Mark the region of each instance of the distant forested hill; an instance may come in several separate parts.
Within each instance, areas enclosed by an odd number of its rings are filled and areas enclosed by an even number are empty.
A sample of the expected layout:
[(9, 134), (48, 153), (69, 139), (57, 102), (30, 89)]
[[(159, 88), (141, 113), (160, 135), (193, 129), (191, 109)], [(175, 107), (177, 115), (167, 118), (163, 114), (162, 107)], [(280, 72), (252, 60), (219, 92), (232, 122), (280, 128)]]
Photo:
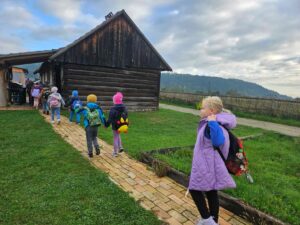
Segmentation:
[(160, 85), (162, 91), (170, 91), (191, 93), (195, 93), (217, 95), (245, 96), (250, 97), (272, 98), (283, 99), (293, 99), (288, 96), (282, 95), (276, 92), (265, 88), (257, 84), (236, 79), (226, 79), (218, 77), (201, 76), (195, 75), (184, 74), (166, 73), (162, 73), (161, 78), (161, 87)]
[(33, 63), (31, 64), (27, 64), (19, 65), (16, 67), (24, 68), (28, 70), (28, 74), (27, 77), (34, 80), (37, 79), (39, 79), (39, 75), (37, 74), (33, 74), (34, 71), (40, 67), (41, 63)]

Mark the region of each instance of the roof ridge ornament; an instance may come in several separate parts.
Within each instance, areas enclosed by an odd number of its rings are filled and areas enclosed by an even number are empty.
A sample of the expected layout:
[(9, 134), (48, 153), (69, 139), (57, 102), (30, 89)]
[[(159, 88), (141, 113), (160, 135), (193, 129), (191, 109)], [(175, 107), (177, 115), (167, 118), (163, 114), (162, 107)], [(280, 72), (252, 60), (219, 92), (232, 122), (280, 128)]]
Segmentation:
[(110, 12), (105, 16), (105, 20), (111, 19), (110, 18), (114, 15), (112, 14), (114, 13)]

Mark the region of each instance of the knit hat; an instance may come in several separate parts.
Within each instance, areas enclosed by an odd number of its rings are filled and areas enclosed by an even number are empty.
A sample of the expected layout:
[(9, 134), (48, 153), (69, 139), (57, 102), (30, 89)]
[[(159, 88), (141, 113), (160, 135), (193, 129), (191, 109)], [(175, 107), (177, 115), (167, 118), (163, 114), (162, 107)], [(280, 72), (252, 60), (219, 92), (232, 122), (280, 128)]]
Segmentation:
[(58, 88), (54, 86), (54, 87), (51, 88), (51, 92), (53, 93), (57, 93), (58, 89)]
[(97, 96), (93, 94), (91, 94), (87, 96), (87, 102), (92, 102), (96, 103), (97, 101)]
[(78, 97), (78, 91), (77, 90), (73, 90), (72, 93), (73, 98), (74, 97)]
[(113, 103), (116, 104), (123, 104), (122, 99), (123, 101), (123, 94), (121, 92), (117, 92), (113, 97)]

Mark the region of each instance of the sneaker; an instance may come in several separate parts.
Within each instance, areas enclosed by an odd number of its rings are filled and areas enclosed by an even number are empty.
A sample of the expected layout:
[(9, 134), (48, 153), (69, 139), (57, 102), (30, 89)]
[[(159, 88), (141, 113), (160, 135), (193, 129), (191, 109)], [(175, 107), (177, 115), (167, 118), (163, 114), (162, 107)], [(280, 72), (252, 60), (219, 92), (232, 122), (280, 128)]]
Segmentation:
[(212, 216), (210, 217), (209, 218), (200, 220), (198, 224), (205, 225), (218, 225), (214, 220)]
[(98, 147), (96, 150), (96, 155), (100, 155), (100, 149)]
[(46, 114), (49, 115), (49, 111), (47, 111)]
[(119, 154), (120, 153), (124, 152), (124, 148), (120, 148), (119, 150)]
[(112, 153), (113, 158), (114, 157), (117, 157), (119, 155), (116, 153)]
[(57, 125), (60, 125), (60, 120), (58, 120), (57, 123)]
[(51, 120), (51, 124), (54, 124), (54, 120)]
[(93, 158), (93, 153), (88, 153), (89, 158)]
[(69, 124), (72, 124), (72, 121), (69, 121)]

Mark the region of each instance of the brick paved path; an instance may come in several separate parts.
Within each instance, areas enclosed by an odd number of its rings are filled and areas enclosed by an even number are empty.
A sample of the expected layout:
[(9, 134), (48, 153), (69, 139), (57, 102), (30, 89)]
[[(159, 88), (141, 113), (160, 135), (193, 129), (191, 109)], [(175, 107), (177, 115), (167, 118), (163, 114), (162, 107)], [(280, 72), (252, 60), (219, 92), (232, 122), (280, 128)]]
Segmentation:
[[(151, 170), (147, 169), (147, 166), (129, 157), (126, 153), (122, 153), (119, 157), (113, 158), (111, 155), (113, 147), (110, 145), (99, 139), (99, 143), (103, 146), (100, 156), (95, 156), (90, 160), (91, 164), (107, 173), (112, 182), (113, 182), (125, 191), (137, 201), (139, 202), (142, 207), (153, 212), (162, 220), (172, 225), (182, 224), (187, 225), (192, 225), (196, 223), (199, 214), (190, 196), (186, 197), (185, 196), (186, 189), (169, 178), (168, 177), (158, 178)], [(62, 123), (59, 125), (54, 124), (53, 127), (55, 131), (59, 134), (69, 143), (82, 153), (83, 157), (87, 158), (85, 132), (83, 128), (74, 124), (69, 124), (67, 118), (62, 116)], [(238, 224), (242, 225), (250, 223), (234, 215), (230, 212), (222, 208), (221, 207), (219, 225)], [(50, 122), (48, 115), (45, 121)]]

